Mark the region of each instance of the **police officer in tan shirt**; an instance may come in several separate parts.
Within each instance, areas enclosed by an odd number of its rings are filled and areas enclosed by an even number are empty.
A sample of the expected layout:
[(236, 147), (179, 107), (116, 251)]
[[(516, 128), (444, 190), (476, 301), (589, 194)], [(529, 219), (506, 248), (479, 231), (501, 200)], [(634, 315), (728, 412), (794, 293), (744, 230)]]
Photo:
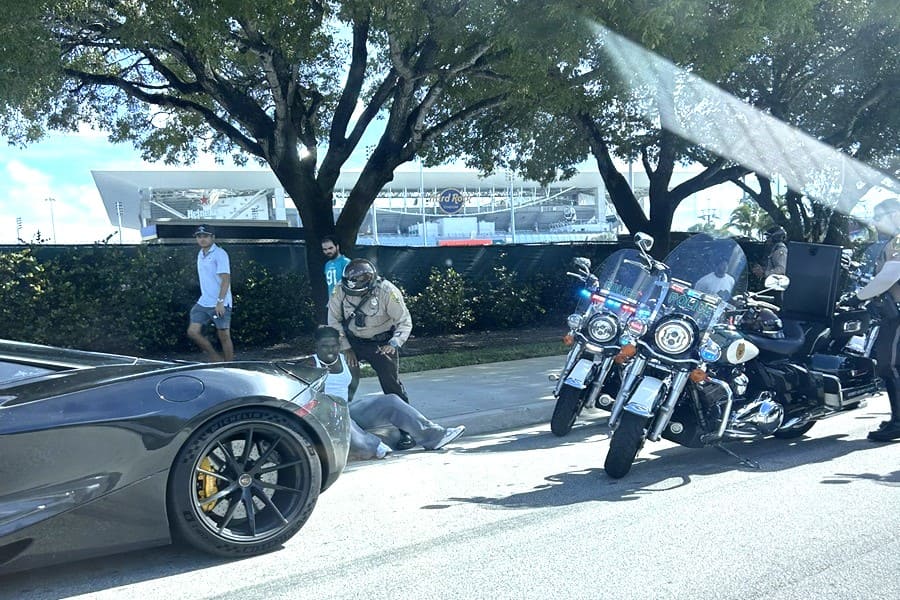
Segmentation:
[[(366, 259), (354, 259), (345, 268), (340, 287), (335, 290), (328, 303), (328, 325), (341, 333), (341, 347), (351, 370), (358, 374), (358, 362), (365, 359), (377, 374), (384, 394), (395, 394), (408, 403), (409, 399), (399, 377), (399, 349), (407, 340), (412, 330), (412, 320), (401, 293), (395, 285), (379, 276), (374, 265)], [(401, 450), (413, 447), (415, 443), (407, 432), (401, 430), (401, 438), (396, 447)]]
[(876, 264), (876, 273), (873, 279), (856, 293), (860, 300), (867, 300), (880, 296), (890, 310), (882, 311), (883, 316), (873, 351), (877, 362), (878, 374), (883, 378), (888, 394), (891, 411), (891, 420), (882, 422), (878, 429), (869, 433), (868, 438), (874, 441), (892, 441), (900, 439), (900, 310), (896, 310), (900, 298), (900, 209), (900, 199), (890, 198), (878, 204), (874, 210), (874, 224), (879, 231), (892, 237), (885, 246)]

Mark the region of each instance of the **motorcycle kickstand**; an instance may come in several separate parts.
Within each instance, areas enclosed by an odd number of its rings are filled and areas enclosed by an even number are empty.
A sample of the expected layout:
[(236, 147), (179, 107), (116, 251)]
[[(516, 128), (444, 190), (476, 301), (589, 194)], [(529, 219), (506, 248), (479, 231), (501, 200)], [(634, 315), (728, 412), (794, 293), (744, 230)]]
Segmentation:
[(714, 445), (714, 447), (738, 460), (741, 465), (745, 466), (750, 468), (759, 470), (761, 468), (759, 463), (749, 458), (742, 457), (731, 450), (727, 448), (720, 443)]

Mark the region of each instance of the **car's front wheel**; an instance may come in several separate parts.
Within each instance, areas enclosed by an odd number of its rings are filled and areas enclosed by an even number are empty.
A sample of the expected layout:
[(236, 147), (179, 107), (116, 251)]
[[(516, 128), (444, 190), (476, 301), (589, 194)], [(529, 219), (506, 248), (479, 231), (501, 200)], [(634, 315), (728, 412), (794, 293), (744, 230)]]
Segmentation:
[(217, 417), (191, 436), (178, 454), (170, 476), (168, 494), (170, 519), (176, 534), (200, 550), (225, 557), (250, 556), (267, 552), (281, 546), (301, 528), (313, 510), (321, 488), (321, 466), (314, 447), (300, 427), (286, 416), (267, 409), (243, 409)]

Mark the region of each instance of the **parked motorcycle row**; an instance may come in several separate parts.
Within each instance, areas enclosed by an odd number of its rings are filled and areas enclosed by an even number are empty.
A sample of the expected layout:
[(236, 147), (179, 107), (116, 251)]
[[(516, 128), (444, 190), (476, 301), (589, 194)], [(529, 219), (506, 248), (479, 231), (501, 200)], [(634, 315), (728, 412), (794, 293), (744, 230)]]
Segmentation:
[(754, 467), (722, 444), (766, 437), (795, 438), (809, 431), (817, 421), (864, 406), (864, 400), (878, 392), (880, 382), (875, 375), (875, 362), (869, 356), (877, 331), (877, 321), (852, 298), (865, 276), (864, 268), (847, 260), (834, 273), (846, 290), (828, 310), (827, 318), (810, 320), (783, 320), (768, 294), (786, 290), (791, 281), (784, 275), (769, 275), (761, 292), (748, 292), (747, 258), (736, 241), (698, 234), (682, 242), (661, 262), (649, 256), (654, 240), (643, 233), (635, 237), (637, 249), (618, 250), (592, 271), (588, 259), (576, 259), (574, 276), (582, 288), (575, 312), (568, 317), (570, 350), (555, 385), (556, 404), (550, 428), (558, 436), (569, 434), (579, 414), (588, 406), (609, 410), (610, 443), (604, 469), (614, 479), (626, 476), (644, 444), (664, 438), (688, 447), (714, 446)]

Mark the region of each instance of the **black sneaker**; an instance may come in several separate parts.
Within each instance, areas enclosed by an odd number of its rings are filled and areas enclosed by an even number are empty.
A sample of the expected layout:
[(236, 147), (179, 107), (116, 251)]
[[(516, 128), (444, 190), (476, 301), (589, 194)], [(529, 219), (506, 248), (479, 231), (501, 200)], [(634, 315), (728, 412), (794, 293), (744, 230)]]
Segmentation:
[(870, 432), (867, 436), (869, 440), (885, 442), (900, 440), (900, 421), (891, 421), (882, 424), (877, 430)]
[(396, 450), (407, 450), (417, 446), (415, 441), (408, 433), (400, 431), (402, 432), (398, 441), (394, 446)]

